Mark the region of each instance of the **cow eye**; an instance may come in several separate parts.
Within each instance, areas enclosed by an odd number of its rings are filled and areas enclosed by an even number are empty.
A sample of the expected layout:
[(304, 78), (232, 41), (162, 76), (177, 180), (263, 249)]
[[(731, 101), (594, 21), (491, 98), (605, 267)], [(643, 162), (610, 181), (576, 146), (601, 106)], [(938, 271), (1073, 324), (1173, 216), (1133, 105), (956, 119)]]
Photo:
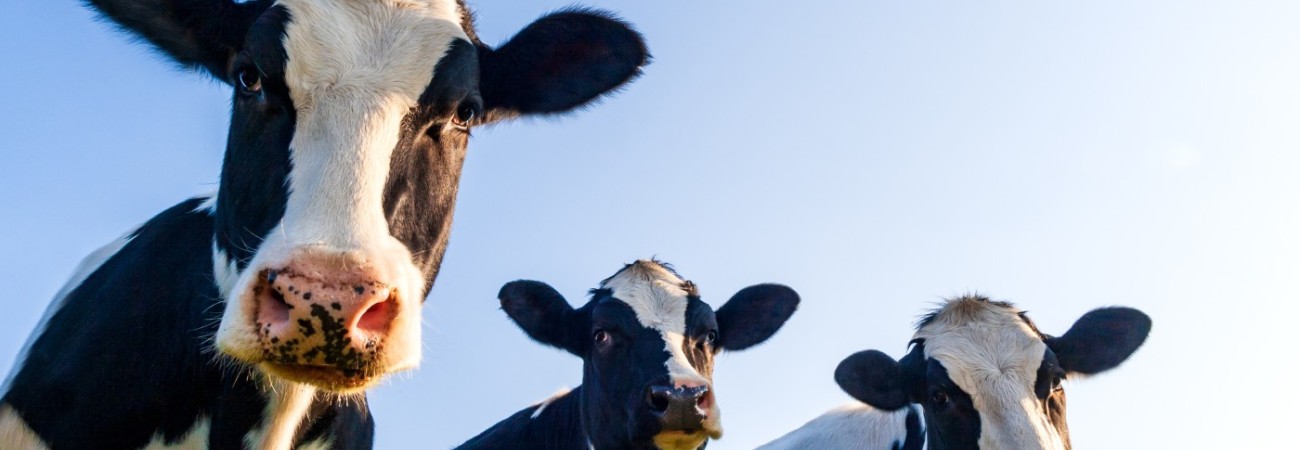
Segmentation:
[(610, 339), (609, 333), (604, 330), (597, 330), (594, 334), (593, 339), (596, 344), (601, 345), (605, 345), (609, 343)]
[(467, 128), (472, 121), (478, 116), (480, 108), (476, 102), (468, 101), (460, 105), (451, 121), (456, 126), (462, 128)]
[(941, 406), (947, 404), (949, 400), (948, 396), (945, 392), (941, 391), (936, 391), (931, 394), (931, 401), (934, 405)]
[(707, 333), (705, 340), (711, 345), (712, 345), (716, 342), (717, 338), (717, 332), (716, 330), (712, 330)]
[(262, 82), (260, 74), (252, 67), (240, 70), (236, 75), (236, 83), (241, 94), (246, 95), (255, 95), (261, 92), (262, 88)]

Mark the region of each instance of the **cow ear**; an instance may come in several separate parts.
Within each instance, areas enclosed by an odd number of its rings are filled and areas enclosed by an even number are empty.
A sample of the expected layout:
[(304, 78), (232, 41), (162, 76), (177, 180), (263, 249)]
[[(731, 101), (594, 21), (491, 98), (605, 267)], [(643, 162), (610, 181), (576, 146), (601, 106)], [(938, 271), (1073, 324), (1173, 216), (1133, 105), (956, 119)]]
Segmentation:
[(911, 403), (902, 365), (884, 353), (876, 350), (869, 350), (856, 353), (843, 360), (837, 367), (835, 373), (835, 381), (849, 395), (875, 408), (887, 411), (895, 411)]
[(203, 69), (218, 79), (226, 80), (228, 67), (233, 58), (241, 49), (246, 35), (253, 22), (268, 6), (270, 2), (253, 2), (237, 3), (231, 0), (88, 0), (89, 4), (105, 17), (153, 45), (186, 68)]
[(548, 114), (566, 112), (584, 105), (635, 78), (650, 58), (643, 37), (627, 24), (607, 12), (576, 8), (553, 13), (535, 21), (497, 49), (479, 47), (481, 75), (480, 86), (488, 121), (523, 114)]
[(1139, 310), (1123, 307), (1100, 308), (1089, 312), (1076, 321), (1066, 333), (1059, 337), (1047, 337), (1045, 341), (1048, 346), (1057, 356), (1060, 366), (1068, 372), (1089, 375), (1107, 371), (1121, 364), (1145, 342), (1153, 323), (1148, 316)]
[(748, 287), (738, 292), (716, 312), (718, 331), (717, 345), (722, 349), (734, 351), (746, 349), (764, 341), (777, 332), (796, 310), (800, 300), (798, 294), (792, 288), (775, 284), (761, 284)]
[(529, 337), (541, 343), (566, 350), (576, 355), (581, 355), (583, 339), (575, 339), (574, 333), (576, 314), (565, 298), (552, 287), (542, 282), (527, 280), (521, 280), (508, 283), (502, 287), (498, 295), (503, 310)]

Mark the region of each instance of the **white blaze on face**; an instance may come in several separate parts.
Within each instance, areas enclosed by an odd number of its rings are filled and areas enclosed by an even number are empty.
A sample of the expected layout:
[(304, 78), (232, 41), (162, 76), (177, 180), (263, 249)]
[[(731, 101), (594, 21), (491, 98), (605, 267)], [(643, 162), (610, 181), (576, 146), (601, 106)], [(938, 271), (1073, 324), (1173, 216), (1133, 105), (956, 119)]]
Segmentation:
[[(663, 338), (669, 357), (665, 363), (671, 382), (676, 386), (706, 386), (713, 391), (711, 381), (692, 366), (683, 349), (686, 329), (686, 312), (688, 304), (688, 292), (682, 288), (685, 281), (659, 264), (652, 261), (639, 260), (604, 282), (601, 287), (612, 290), (613, 297), (623, 302), (633, 309), (640, 325), (658, 331)], [(704, 429), (716, 436), (721, 434), (720, 415), (715, 395), (705, 415)]]
[[(290, 148), (291, 167), (286, 210), (281, 222), (268, 233), (246, 270), (235, 277), (223, 272), (220, 278), (238, 280), (223, 287), (229, 305), (239, 304), (238, 296), (248, 291), (262, 269), (282, 267), (293, 259), (312, 256), (329, 258), (356, 270), (363, 269), (403, 295), (385, 343), (384, 367), (393, 370), (415, 366), (419, 359), (419, 296), (425, 291), (424, 275), (414, 263), (409, 249), (391, 235), (383, 209), (384, 190), (394, 150), (400, 138), (401, 124), (435, 76), (433, 69), (456, 39), (470, 41), (461, 26), (461, 14), (455, 0), (279, 0), (289, 13), (283, 42), (287, 58), (284, 77), (298, 115)], [(261, 358), (251, 318), (252, 304), (227, 308), (218, 335), (218, 347), (234, 356), (253, 361)]]
[(935, 359), (942, 363), (952, 381), (971, 397), (981, 421), (980, 449), (1040, 449), (1065, 450), (1065, 444), (1041, 407), (1033, 389), (1046, 347), (1040, 336), (1018, 315), (1019, 311), (990, 302), (969, 300), (955, 300), (949, 302), (935, 317), (915, 334), (914, 339), (924, 339), (924, 357)]

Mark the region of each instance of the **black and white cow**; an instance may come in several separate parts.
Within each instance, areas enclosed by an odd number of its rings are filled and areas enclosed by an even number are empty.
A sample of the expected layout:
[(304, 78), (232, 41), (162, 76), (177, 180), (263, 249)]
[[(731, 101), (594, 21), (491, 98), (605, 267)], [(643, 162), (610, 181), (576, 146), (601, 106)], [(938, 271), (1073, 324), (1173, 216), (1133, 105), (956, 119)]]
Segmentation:
[(544, 16), (496, 49), (483, 44), (475, 34), (469, 9), (459, 0), (89, 0), (99, 12), (180, 63), (205, 72), (233, 86), (231, 127), (217, 195), (183, 201), (89, 257), (55, 299), (6, 382), (0, 412), (0, 442), (4, 448), (103, 449), (164, 448), (369, 448), (373, 427), (361, 393), (387, 374), (415, 367), (420, 359), (420, 307), (437, 274), (446, 244), (470, 128), (517, 116), (562, 113), (587, 104), (633, 79), (649, 57), (642, 38), (627, 25), (606, 13), (575, 8)]
[(834, 450), (922, 450), (925, 443), (923, 413), (919, 405), (911, 404), (894, 411), (884, 411), (859, 402), (853, 402), (833, 409), (815, 418), (799, 428), (775, 440), (757, 448), (756, 450), (796, 450), (811, 449)]
[(797, 308), (799, 297), (790, 287), (766, 283), (742, 289), (716, 311), (701, 300), (694, 284), (681, 278), (668, 265), (643, 259), (624, 267), (591, 291), (591, 300), (575, 311), (562, 295), (546, 284), (534, 281), (515, 281), (504, 286), (498, 295), (503, 309), (533, 340), (568, 351), (584, 360), (582, 386), (518, 412), (461, 445), (460, 449), (647, 449), (686, 450), (703, 447), (709, 438), (720, 438), (722, 431), (720, 414), (712, 383), (714, 357), (722, 350), (742, 350), (761, 343), (777, 332)]
[(921, 319), (907, 355), (898, 362), (875, 349), (854, 354), (842, 361), (835, 373), (835, 380), (846, 392), (867, 405), (846, 410), (850, 414), (827, 414), (764, 448), (772, 449), (801, 448), (799, 442), (836, 442), (817, 448), (872, 449), (921, 449), (919, 440), (897, 440), (892, 446), (861, 444), (880, 441), (879, 434), (917, 436), (920, 424), (907, 420), (905, 428), (877, 429), (862, 424), (881, 423), (886, 417), (913, 416), (917, 405), (923, 410), (926, 444), (930, 450), (978, 449), (1040, 449), (1067, 450), (1071, 448), (1065, 413), (1065, 393), (1061, 382), (1068, 377), (1097, 374), (1119, 366), (1143, 344), (1153, 324), (1148, 316), (1133, 308), (1111, 307), (1092, 310), (1076, 321), (1064, 335), (1056, 337), (1041, 333), (1025, 313), (1011, 304), (977, 296), (967, 296), (949, 300)]

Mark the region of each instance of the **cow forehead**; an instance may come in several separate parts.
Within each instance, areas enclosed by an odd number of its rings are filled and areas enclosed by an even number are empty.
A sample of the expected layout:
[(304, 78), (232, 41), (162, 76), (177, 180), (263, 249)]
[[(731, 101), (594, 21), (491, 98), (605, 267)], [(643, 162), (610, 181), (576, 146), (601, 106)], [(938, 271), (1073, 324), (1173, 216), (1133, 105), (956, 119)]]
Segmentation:
[(362, 95), (393, 97), (413, 104), (434, 77), (434, 67), (455, 39), (469, 40), (461, 25), (462, 11), (455, 0), (400, 1), (386, 0), (280, 0), (276, 3), (286, 8), (291, 18), (285, 28), (284, 46), (287, 59), (284, 78), (297, 108), (310, 108), (315, 102), (333, 97), (351, 97)]
[(1032, 386), (1047, 346), (1035, 328), (1022, 316), (1021, 312), (1008, 304), (978, 299), (964, 298), (948, 302), (929, 316), (914, 335), (914, 339), (924, 340), (924, 353), (927, 358), (935, 359), (944, 364), (955, 384), (973, 396), (978, 396), (988, 382), (1006, 382)]
[(642, 260), (629, 265), (602, 283), (600, 288), (609, 290), (612, 297), (628, 305), (636, 315), (638, 321), (642, 326), (662, 332), (681, 334), (685, 332), (686, 313), (689, 302), (689, 296), (693, 295), (687, 282), (667, 268), (656, 262)]

